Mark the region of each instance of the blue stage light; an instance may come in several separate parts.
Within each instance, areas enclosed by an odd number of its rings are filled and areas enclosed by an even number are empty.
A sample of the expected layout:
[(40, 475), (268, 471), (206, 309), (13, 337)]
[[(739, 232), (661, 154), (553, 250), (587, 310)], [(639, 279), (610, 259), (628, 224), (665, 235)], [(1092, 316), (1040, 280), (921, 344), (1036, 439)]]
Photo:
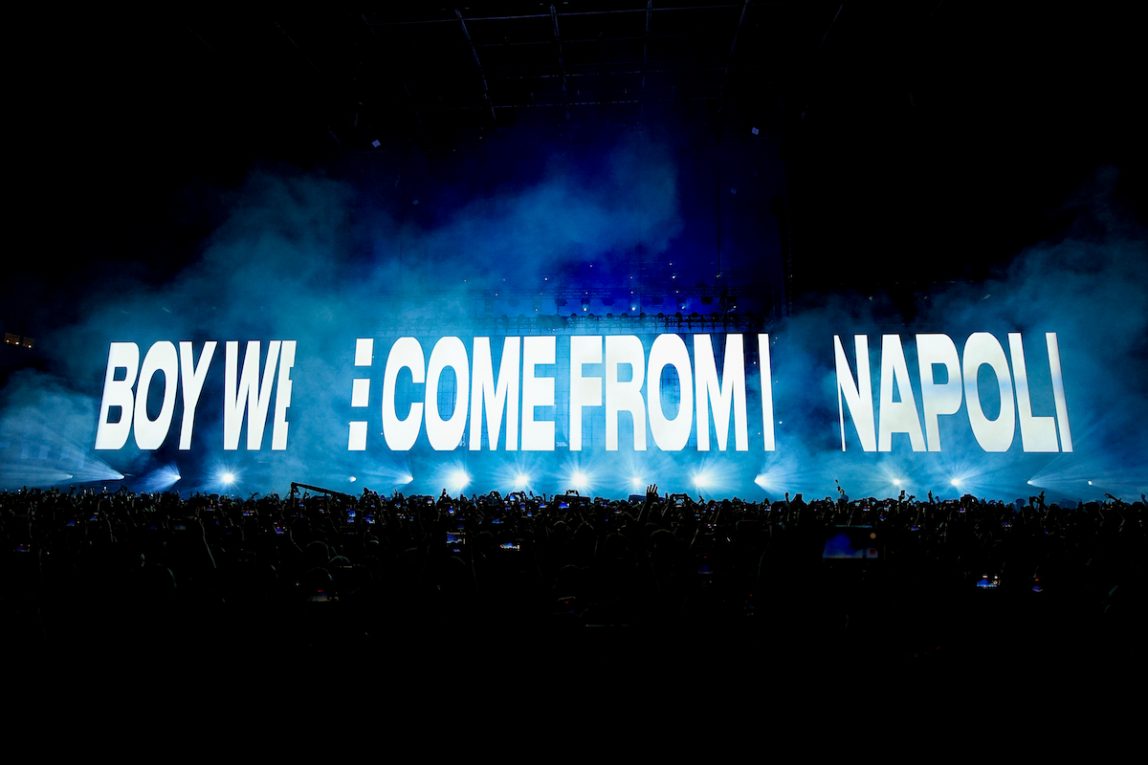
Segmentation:
[(470, 482), (470, 477), (465, 470), (459, 468), (453, 470), (448, 474), (447, 483), (447, 488), (453, 492), (461, 492)]

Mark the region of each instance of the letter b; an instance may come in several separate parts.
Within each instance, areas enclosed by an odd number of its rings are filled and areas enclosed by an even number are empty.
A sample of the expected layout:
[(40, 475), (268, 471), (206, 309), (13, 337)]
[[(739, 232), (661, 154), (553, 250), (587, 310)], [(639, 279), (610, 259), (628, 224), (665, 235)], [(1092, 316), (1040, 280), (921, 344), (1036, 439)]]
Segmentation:
[[(108, 361), (95, 446), (96, 449), (121, 449), (126, 443), (132, 427), (134, 407), (133, 389), (138, 371), (140, 358), (139, 348), (135, 343), (125, 342), (117, 342), (110, 345)], [(110, 407), (120, 407), (119, 421), (109, 422)], [(125, 369), (125, 376), (123, 380), (115, 380), (118, 369)]]

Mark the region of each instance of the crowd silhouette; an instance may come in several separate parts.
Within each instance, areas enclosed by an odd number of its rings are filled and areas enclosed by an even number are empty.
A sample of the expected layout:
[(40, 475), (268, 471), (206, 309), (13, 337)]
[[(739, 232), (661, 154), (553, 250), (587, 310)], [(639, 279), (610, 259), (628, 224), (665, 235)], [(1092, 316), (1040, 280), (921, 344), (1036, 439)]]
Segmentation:
[(662, 494), (652, 485), (644, 496), (622, 501), (563, 495), (412, 496), (317, 494), (251, 496), (152, 494), (82, 490), (25, 490), (0, 494), (0, 602), (9, 642), (29, 656), (63, 657), (78, 648), (139, 663), (175, 652), (209, 658), (388, 655), (435, 663), (438, 678), (448, 678), (464, 660), (451, 648), (485, 646), (500, 660), (569, 650), (582, 657), (669, 656), (700, 651), (713, 662), (775, 670), (780, 656), (797, 657), (807, 666), (865, 661), (860, 683), (875, 671), (961, 671), (989, 662), (1037, 669), (1045, 665), (1111, 671), (1146, 658), (1146, 502), (1046, 503), (1044, 495), (1007, 503), (972, 498), (828, 498), (750, 502)]

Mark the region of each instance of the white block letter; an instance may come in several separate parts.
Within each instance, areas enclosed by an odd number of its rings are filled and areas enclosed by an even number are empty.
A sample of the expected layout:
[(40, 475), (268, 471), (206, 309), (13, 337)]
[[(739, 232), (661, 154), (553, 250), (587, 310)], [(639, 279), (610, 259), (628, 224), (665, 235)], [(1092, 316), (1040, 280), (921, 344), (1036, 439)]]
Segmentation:
[[(916, 337), (920, 372), (926, 436), (929, 451), (941, 451), (941, 445), (939, 433), (938, 416), (953, 414), (959, 410), (962, 399), (962, 389), (960, 364), (955, 344), (946, 334), (923, 334)], [(935, 383), (934, 368), (936, 364), (943, 364), (947, 371), (947, 382)]]
[[(629, 412), (632, 418), (635, 451), (645, 451), (647, 447), (646, 420), (646, 409), (641, 390), (645, 377), (645, 354), (640, 340), (637, 336), (607, 336), (605, 340), (606, 404), (606, 451), (618, 450), (619, 416), (620, 412)], [(619, 378), (619, 368), (622, 364), (630, 367), (630, 380), (622, 382)]]
[[(110, 346), (95, 447), (97, 449), (121, 449), (125, 444), (130, 434), (134, 412), (134, 398), (132, 390), (138, 373), (140, 352), (137, 344), (128, 342), (113, 342)], [(114, 406), (120, 408), (120, 415), (117, 422), (109, 422), (110, 408)], [(115, 379), (117, 369), (125, 369), (125, 378), (119, 381)]]
[(854, 336), (857, 359), (857, 378), (854, 380), (839, 336), (834, 335), (834, 340), (842, 451), (846, 451), (846, 440), (844, 420), (844, 409), (848, 408), (863, 449), (867, 452), (875, 451), (876, 447), (873, 407), (867, 337), (863, 335)]
[[(971, 426), (975, 437), (982, 448), (989, 452), (1005, 452), (1011, 447), (1015, 430), (1015, 416), (1012, 381), (1004, 351), (998, 340), (992, 334), (981, 332), (970, 335), (965, 345), (962, 360), (966, 402)], [(978, 375), (981, 365), (987, 365), (993, 370), (999, 387), (1000, 411), (996, 420), (989, 420), (985, 415), (979, 399)]]
[(555, 399), (555, 386), (553, 377), (536, 377), (535, 368), (540, 365), (553, 365), (556, 359), (556, 338), (552, 336), (538, 336), (523, 338), (522, 405), (522, 430), (521, 445), (523, 450), (532, 451), (553, 451), (555, 447), (555, 425), (553, 421), (535, 420), (535, 407), (553, 406)]
[(491, 449), (497, 449), (504, 409), (506, 413), (506, 450), (517, 450), (518, 439), (519, 383), (520, 337), (508, 337), (504, 339), (501, 362), (496, 386), (493, 375), (491, 351), (489, 337), (476, 337), (473, 344), (470, 432), (469, 450), (479, 450), (481, 446), (481, 436), (484, 408), (488, 411), (487, 418), (488, 443)]
[[(149, 450), (157, 449), (163, 442), (169, 430), (174, 411), (179, 370), (178, 356), (175, 345), (168, 341), (161, 341), (154, 344), (148, 351), (141, 366), (137, 391), (134, 419), (135, 440), (139, 448)], [(149, 419), (147, 409), (150, 386), (157, 372), (164, 373), (164, 391), (160, 412), (155, 420)]]
[[(466, 424), (469, 395), (469, 363), (464, 345), (459, 337), (442, 337), (434, 346), (428, 365), (425, 396), (426, 404), (425, 414), (428, 439), (433, 449), (442, 451), (456, 449), (461, 442)], [(448, 367), (453, 368), (456, 379), (456, 393), (453, 410), (449, 419), (443, 420), (438, 409), (439, 385), (442, 373)]]
[[(651, 348), (647, 376), (649, 420), (653, 439), (658, 448), (665, 451), (679, 451), (687, 444), (692, 427), (693, 413), (693, 382), (688, 350), (682, 338), (675, 334), (658, 335)], [(661, 399), (661, 375), (665, 366), (672, 366), (678, 374), (680, 391), (679, 406), (676, 416), (672, 419), (666, 418)]]
[(697, 448), (701, 451), (709, 451), (709, 415), (712, 410), (718, 450), (726, 451), (732, 406), (735, 431), (735, 447), (737, 451), (748, 451), (743, 340), (740, 334), (727, 335), (722, 380), (718, 382), (713, 346), (709, 335), (694, 335), (694, 353), (697, 419)]
[(405, 368), (411, 370), (413, 384), (424, 383), (425, 367), (424, 354), (417, 340), (411, 337), (403, 337), (395, 341), (389, 353), (384, 373), (384, 382), (382, 402), (382, 416), (384, 436), (388, 448), (395, 451), (405, 451), (411, 449), (418, 437), (421, 428), (423, 409), (423, 404), (419, 402), (412, 402), (407, 418), (400, 419), (397, 414), (395, 401), (397, 381), (400, 371)]

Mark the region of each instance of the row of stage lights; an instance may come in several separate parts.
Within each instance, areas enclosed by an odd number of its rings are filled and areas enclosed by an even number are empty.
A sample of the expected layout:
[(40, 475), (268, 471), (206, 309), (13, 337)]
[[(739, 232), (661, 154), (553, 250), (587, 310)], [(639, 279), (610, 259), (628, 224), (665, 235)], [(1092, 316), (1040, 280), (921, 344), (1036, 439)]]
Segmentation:
[[(183, 479), (175, 465), (168, 465), (144, 477), (136, 488), (145, 491), (165, 491), (173, 488)], [(453, 494), (459, 494), (472, 485), (473, 478), (464, 468), (456, 467), (441, 473), (432, 482)], [(566, 474), (562, 484), (566, 488), (583, 493), (603, 486), (591, 472), (578, 467)], [(717, 480), (712, 472), (704, 469), (691, 473), (688, 484), (701, 495), (728, 482)], [(238, 487), (241, 475), (232, 469), (221, 469), (214, 474), (210, 488), (226, 491)], [(530, 473), (518, 470), (503, 484), (503, 488), (518, 491), (530, 490), (536, 486), (535, 479)], [(657, 479), (633, 473), (623, 483), (634, 493), (643, 493), (650, 483), (659, 483)], [(754, 483), (765, 492), (785, 491), (785, 483), (763, 473), (755, 476)], [(399, 473), (387, 481), (391, 488), (399, 488), (414, 483), (415, 477), (409, 473)], [(907, 478), (893, 477), (889, 479), (892, 492), (907, 490), (912, 484)], [(948, 479), (948, 485), (958, 490), (969, 488), (969, 482), (955, 475)], [(351, 475), (346, 478), (348, 483), (358, 483), (358, 476)], [(1031, 487), (1041, 488), (1037, 482), (1029, 480), (1025, 483)], [(113, 480), (124, 479), (123, 475), (118, 474)], [(1092, 487), (1094, 482), (1087, 479), (1087, 486)], [(615, 482), (616, 487), (623, 482)]]
[[(183, 478), (175, 468), (169, 466), (146, 477), (143, 483), (150, 483), (165, 489), (172, 487)], [(458, 492), (467, 488), (472, 482), (472, 477), (464, 470), (456, 468), (447, 472), (442, 482), (449, 491)], [(589, 490), (593, 482), (592, 476), (588, 472), (581, 470), (575, 470), (567, 476), (567, 483), (571, 489), (582, 492)], [(215, 474), (215, 484), (225, 489), (238, 485), (240, 476), (232, 470), (221, 470)], [(513, 490), (520, 491), (529, 489), (534, 485), (532, 477), (528, 474), (520, 471), (513, 476)], [(691, 484), (695, 489), (703, 491), (712, 487), (712, 481), (707, 473), (697, 472), (691, 478)], [(648, 483), (642, 476), (634, 475), (629, 477), (627, 482), (630, 488), (636, 491), (644, 490)], [(414, 482), (414, 477), (408, 473), (397, 477), (393, 482), (393, 486), (403, 486)], [(347, 479), (349, 483), (358, 483), (358, 477), (351, 474)], [(111, 480), (123, 479), (122, 474)]]

